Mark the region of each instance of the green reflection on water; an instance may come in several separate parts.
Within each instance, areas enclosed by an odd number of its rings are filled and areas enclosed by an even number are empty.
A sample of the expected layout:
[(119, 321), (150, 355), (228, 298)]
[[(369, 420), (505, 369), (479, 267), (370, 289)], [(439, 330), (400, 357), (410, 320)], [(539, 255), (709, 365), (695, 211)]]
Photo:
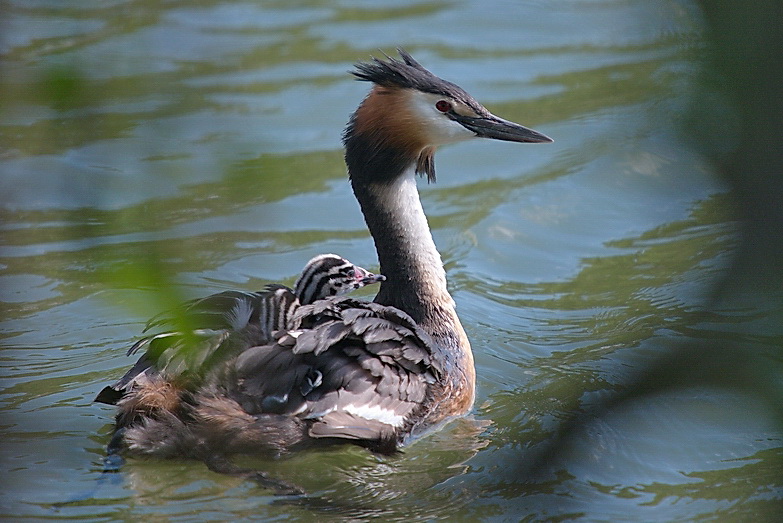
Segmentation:
[[(529, 459), (568, 421), (632, 382), (635, 374), (684, 341), (723, 343), (774, 355), (779, 348), (776, 298), (706, 312), (704, 306), (732, 258), (737, 242), (735, 208), (718, 186), (689, 172), (703, 168), (696, 160), (669, 163), (671, 132), (691, 98), (703, 41), (693, 5), (675, 2), (553, 3), (526, 20), (529, 5), (429, 2), (382, 8), (354, 2), (336, 7), (322, 2), (123, 4), (119, 7), (30, 7), (18, 2), (7, 8), (12, 16), (32, 17), (26, 39), (5, 56), (1, 160), (26, 199), (3, 201), (0, 276), (17, 287), (16, 300), (0, 303), (4, 326), (3, 440), (13, 442), (5, 470), (16, 495), (6, 517), (187, 518), (199, 514), (227, 520), (252, 517), (430, 519), (586, 519), (727, 517), (772, 514), (780, 497), (780, 434), (761, 426), (740, 435), (730, 422), (705, 439), (698, 423), (680, 422), (682, 438), (660, 436), (660, 448), (617, 461), (614, 481), (590, 481), (591, 467), (556, 469), (550, 477), (534, 481), (513, 464)], [(120, 481), (66, 506), (73, 483), (86, 490), (95, 484), (112, 412), (88, 404), (92, 395), (131, 362), (121, 357), (140, 321), (189, 297), (229, 286), (256, 289), (268, 282), (267, 253), (298, 261), (274, 273), (290, 279), (310, 253), (345, 249), (374, 254), (346, 184), (338, 129), (364, 91), (344, 75), (350, 63), (399, 44), (450, 72), (448, 79), (468, 83), (499, 116), (555, 130), (557, 143), (547, 150), (453, 147), (439, 154), (439, 185), (423, 188), (424, 201), (479, 360), (479, 420), (461, 420), (387, 460), (354, 448), (307, 453), (276, 461), (254, 460), (253, 465), (307, 487), (310, 499), (273, 505), (268, 493), (240, 480), (212, 474), (198, 463), (130, 461), (119, 475)], [(758, 443), (725, 469), (705, 458), (676, 481), (628, 480), (634, 470), (665, 459), (675, 446), (692, 455), (756, 436)], [(529, 272), (516, 261), (532, 248), (553, 260), (575, 260), (561, 272)], [(626, 217), (642, 199), (626, 186), (649, 192), (647, 205), (675, 209), (622, 227), (611, 215)], [(651, 38), (637, 36), (654, 23), (622, 24), (651, 5), (674, 20)], [(627, 160), (643, 156), (657, 139), (659, 163), (639, 177)], [(609, 426), (603, 444), (650, 449)], [(51, 35), (37, 22), (74, 23), (71, 35)], [(659, 190), (661, 186), (682, 189), (682, 200)], [(71, 427), (68, 433), (42, 430), (46, 424)], [(548, 44), (526, 37), (540, 29)], [(100, 22), (94, 30), (78, 25), (79, 20)], [(39, 442), (56, 433), (48, 451)], [(78, 456), (64, 464), (53, 454)], [(580, 201), (575, 219), (567, 205)], [(655, 401), (638, 412), (654, 413)], [(601, 186), (584, 199), (585, 187)]]

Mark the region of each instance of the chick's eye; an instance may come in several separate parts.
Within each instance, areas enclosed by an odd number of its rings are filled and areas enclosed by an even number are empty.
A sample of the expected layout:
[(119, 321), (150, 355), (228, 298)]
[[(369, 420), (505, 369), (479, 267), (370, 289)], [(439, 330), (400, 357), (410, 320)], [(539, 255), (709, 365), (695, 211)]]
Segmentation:
[(440, 100), (436, 102), (435, 107), (437, 110), (443, 113), (449, 112), (452, 108), (452, 106), (448, 101), (444, 100)]

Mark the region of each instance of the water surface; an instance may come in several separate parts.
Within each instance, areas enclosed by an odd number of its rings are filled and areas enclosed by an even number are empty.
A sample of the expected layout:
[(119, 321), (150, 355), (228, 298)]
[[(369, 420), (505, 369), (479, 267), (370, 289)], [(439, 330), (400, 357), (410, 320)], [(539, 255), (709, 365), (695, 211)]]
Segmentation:
[[(628, 388), (661, 357), (692, 347), (734, 350), (762, 370), (779, 369), (781, 296), (717, 309), (709, 303), (733, 259), (739, 238), (732, 200), (711, 166), (682, 134), (681, 127), (695, 98), (704, 42), (702, 16), (688, 1), (621, 0), (605, 2), (408, 1), (380, 7), (374, 2), (71, 2), (12, 0), (3, 7), (0, 184), (2, 227), (0, 250), (2, 491), (0, 513), (5, 518), (120, 520), (365, 519), (541, 520), (575, 518), (598, 520), (776, 519), (782, 502), (780, 399), (714, 383), (667, 388), (621, 403), (556, 439), (563, 425)], [(363, 266), (377, 268), (374, 248), (345, 177), (339, 133), (368, 88), (346, 74), (353, 63), (402, 45), (434, 73), (462, 85), (493, 112), (551, 135), (556, 143), (540, 146), (478, 141), (442, 148), (437, 158), (438, 184), (420, 183), (422, 199), (477, 361), (478, 393), (474, 412), (388, 458), (352, 446), (302, 453), (277, 460), (247, 458), (248, 464), (304, 488), (304, 498), (280, 498), (247, 480), (217, 475), (198, 462), (130, 460), (116, 474), (102, 474), (104, 450), (111, 428), (112, 408), (90, 403), (99, 390), (133, 363), (123, 355), (149, 317), (180, 300), (231, 288), (255, 290), (270, 282), (291, 283), (306, 260), (321, 252), (337, 252)], [(556, 455), (541, 459), (555, 441)]]

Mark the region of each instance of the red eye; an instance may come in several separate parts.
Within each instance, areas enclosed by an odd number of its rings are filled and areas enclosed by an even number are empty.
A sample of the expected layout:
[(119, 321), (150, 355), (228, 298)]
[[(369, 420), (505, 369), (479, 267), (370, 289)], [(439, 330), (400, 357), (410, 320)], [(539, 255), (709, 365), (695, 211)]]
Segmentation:
[(448, 101), (444, 100), (439, 100), (435, 105), (436, 109), (441, 112), (445, 113), (449, 112), (452, 108), (452, 106)]

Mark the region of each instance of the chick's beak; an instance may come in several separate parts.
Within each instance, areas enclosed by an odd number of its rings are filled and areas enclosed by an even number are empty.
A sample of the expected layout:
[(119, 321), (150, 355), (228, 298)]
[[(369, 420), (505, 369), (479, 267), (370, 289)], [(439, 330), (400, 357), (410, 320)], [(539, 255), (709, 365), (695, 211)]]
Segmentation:
[(386, 280), (385, 276), (378, 274), (377, 275), (366, 270), (360, 267), (356, 266), (354, 270), (354, 277), (357, 283), (363, 285), (367, 285), (381, 282)]

